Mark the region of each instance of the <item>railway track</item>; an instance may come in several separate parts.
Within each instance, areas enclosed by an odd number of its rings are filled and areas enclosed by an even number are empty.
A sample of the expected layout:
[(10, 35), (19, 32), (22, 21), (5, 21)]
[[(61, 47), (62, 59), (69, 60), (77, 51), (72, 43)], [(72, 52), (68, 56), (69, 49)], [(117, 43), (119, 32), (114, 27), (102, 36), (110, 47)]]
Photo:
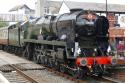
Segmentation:
[(102, 79), (109, 81), (111, 83), (124, 83), (124, 82), (111, 77), (103, 76)]
[(49, 72), (48, 69), (47, 69), (44, 67), (40, 66), (36, 64), (37, 65), (31, 64), (27, 63), (29, 64), (21, 64), (7, 65), (0, 67), (0, 70), (1, 72), (7, 79), (10, 83), (75, 83), (74, 81), (64, 78), (63, 78), (60, 76), (52, 72)]
[[(83, 80), (76, 79), (71, 76), (60, 72), (55, 70), (56, 69), (49, 68), (44, 65), (42, 65), (31, 63), (17, 63), (13, 65), (9, 65), (8, 66), (9, 62), (4, 62), (4, 60), (1, 60), (2, 63), (0, 64), (2, 65), (3, 62), (7, 64), (8, 65), (6, 65), (0, 66), (0, 72), (1, 70), (0, 74), (1, 72), (7, 79), (11, 83), (94, 83), (92, 82), (97, 83), (124, 83), (125, 81), (124, 76), (125, 78), (125, 73), (119, 73), (119, 71), (116, 73), (114, 72), (113, 76), (108, 77), (106, 76), (101, 77), (103, 78), (96, 77), (98, 76), (91, 76), (86, 78), (88, 79), (84, 78), (83, 79)], [(115, 69), (114, 71), (116, 71)]]
[(87, 82), (83, 80), (75, 79), (75, 78), (71, 76), (60, 72), (55, 70), (56, 69), (53, 69), (47, 68), (48, 71), (53, 72), (58, 75), (70, 80), (74, 81), (76, 83), (87, 83)]
[(32, 83), (41, 83), (37, 81), (32, 78), (28, 75), (24, 73), (21, 69), (17, 68), (16, 65), (10, 65), (14, 70), (22, 76), (26, 78), (26, 79)]
[(68, 75), (55, 70), (56, 69), (53, 69), (49, 68), (44, 65), (41, 66), (47, 67), (46, 68), (47, 70), (51, 72), (55, 72), (54, 73), (66, 78), (67, 79), (69, 79), (75, 82), (76, 83), (93, 83), (94, 82), (95, 83), (95, 82), (104, 83), (124, 83), (124, 82), (119, 80), (112, 77), (105, 76), (99, 77), (95, 75), (89, 76), (87, 76), (93, 80), (93, 82), (88, 81), (89, 80), (82, 80), (74, 78), (73, 77)]
[[(1, 67), (0, 66), (0, 70), (5, 77), (11, 82), (9, 83), (91, 83), (95, 82), (104, 83), (124, 83), (123, 81), (115, 79), (116, 78), (104, 76), (99, 78), (100, 77), (98, 77), (94, 75), (93, 74), (90, 78), (89, 76), (89, 80), (91, 77), (91, 81), (83, 79), (83, 80), (78, 79), (74, 78), (71, 76), (60, 72), (55, 70), (56, 69), (49, 68), (45, 66), (44, 67), (42, 66), (31, 64), (27, 63), (29, 64), (22, 63), (22, 64), (6, 65), (5, 65)], [(54, 79), (50, 77), (53, 77), (55, 75), (59, 77), (54, 77)], [(49, 71), (50, 73), (47, 72)], [(56, 80), (59, 79), (61, 80)]]
[[(13, 65), (9, 64), (9, 65), (2, 66), (0, 69), (0, 70), (4, 76), (8, 79), (10, 83), (42, 83), (35, 80), (23, 71), (32, 70), (42, 70), (46, 68), (38, 67), (35, 66), (34, 68), (28, 67), (27, 68), (25, 67), (29, 65), (27, 64), (22, 64), (18, 65), (20, 64)], [(22, 66), (25, 65), (24, 67)]]
[[(92, 75), (92, 78), (96, 79), (96, 80), (101, 80), (101, 81), (104, 81), (104, 83), (125, 83), (125, 78), (124, 77), (125, 77), (125, 74), (123, 75), (123, 73), (115, 73), (115, 72), (114, 73), (110, 73), (102, 76), (102, 77), (98, 77), (97, 75)], [(119, 76), (121, 76), (121, 78), (119, 79)], [(115, 70), (114, 70), (115, 71)], [(122, 79), (122, 80), (121, 79)], [(123, 80), (124, 79), (124, 80)]]
[[(109, 71), (112, 71), (111, 75), (108, 76), (110, 77), (106, 77), (104, 76), (105, 79), (109, 79), (116, 81), (118, 83), (125, 83), (125, 67), (124, 66), (120, 66), (115, 68), (114, 68), (111, 70)], [(112, 79), (112, 78), (113, 78), (114, 79)]]
[[(53, 69), (46, 67), (36, 65), (32, 64), (16, 64), (12, 65), (7, 65), (0, 67), (0, 70), (5, 77), (11, 82), (9, 83), (93, 83), (88, 81), (89, 80), (84, 80), (76, 79), (71, 76), (60, 72), (55, 70), (56, 69)], [(101, 81), (107, 83), (118, 83), (115, 81), (111, 81), (111, 79), (103, 79), (105, 78), (101, 79), (99, 77), (99, 81), (96, 81), (94, 80), (96, 79), (98, 80), (98, 77), (95, 78), (94, 76), (94, 79), (91, 79), (96, 82), (100, 82), (101, 83)], [(91, 78), (93, 78), (92, 76)]]

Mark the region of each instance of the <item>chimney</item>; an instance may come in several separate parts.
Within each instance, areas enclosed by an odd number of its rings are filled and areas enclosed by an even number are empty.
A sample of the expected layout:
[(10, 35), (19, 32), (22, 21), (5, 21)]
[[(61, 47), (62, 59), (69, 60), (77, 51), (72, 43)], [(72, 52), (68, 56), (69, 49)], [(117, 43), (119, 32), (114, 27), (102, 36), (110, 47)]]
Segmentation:
[(45, 9), (44, 9), (46, 5), (47, 0), (37, 0), (36, 5), (36, 17), (39, 17), (44, 16), (45, 12)]

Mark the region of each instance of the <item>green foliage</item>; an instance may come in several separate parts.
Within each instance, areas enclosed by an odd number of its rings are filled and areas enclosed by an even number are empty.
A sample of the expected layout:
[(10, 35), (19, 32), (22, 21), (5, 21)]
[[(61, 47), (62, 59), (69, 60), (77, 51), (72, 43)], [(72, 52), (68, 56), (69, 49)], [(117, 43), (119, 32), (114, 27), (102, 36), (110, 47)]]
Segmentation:
[(3, 27), (8, 26), (8, 23), (6, 22), (0, 22), (0, 28)]

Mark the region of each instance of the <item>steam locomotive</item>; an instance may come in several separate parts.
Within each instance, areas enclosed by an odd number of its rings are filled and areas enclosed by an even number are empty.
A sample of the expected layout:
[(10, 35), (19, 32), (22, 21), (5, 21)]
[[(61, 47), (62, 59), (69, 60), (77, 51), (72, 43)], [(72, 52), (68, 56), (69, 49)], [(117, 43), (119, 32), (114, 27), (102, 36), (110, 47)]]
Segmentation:
[[(6, 28), (4, 28), (6, 31), (6, 37), (2, 35), (0, 35), (1, 37), (0, 38), (1, 49), (14, 53), (22, 53), (23, 56), (28, 59), (33, 60), (37, 63), (43, 64), (49, 67), (54, 68), (59, 71), (65, 73), (67, 73), (77, 78), (82, 78), (86, 75), (93, 74), (102, 75), (105, 71), (107, 65), (110, 65), (115, 64), (115, 60), (111, 56), (107, 55), (107, 49), (109, 44), (108, 39), (108, 35), (109, 23), (106, 17), (102, 16), (99, 16), (95, 13), (91, 11), (87, 11), (80, 9), (72, 9), (70, 13), (67, 13), (56, 16), (52, 15), (47, 15), (43, 17), (39, 18), (35, 21), (31, 23), (32, 22), (26, 22), (18, 24), (12, 25)], [(1, 27), (0, 32), (5, 32)], [(2, 41), (6, 41), (6, 43), (1, 42)]]

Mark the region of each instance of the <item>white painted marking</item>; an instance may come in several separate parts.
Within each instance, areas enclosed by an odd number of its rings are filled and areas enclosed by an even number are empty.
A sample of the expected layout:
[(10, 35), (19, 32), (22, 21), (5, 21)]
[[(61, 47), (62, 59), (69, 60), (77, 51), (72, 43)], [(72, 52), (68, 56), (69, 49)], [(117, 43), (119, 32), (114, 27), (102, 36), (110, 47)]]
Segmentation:
[(0, 83), (10, 83), (4, 76), (0, 73)]

